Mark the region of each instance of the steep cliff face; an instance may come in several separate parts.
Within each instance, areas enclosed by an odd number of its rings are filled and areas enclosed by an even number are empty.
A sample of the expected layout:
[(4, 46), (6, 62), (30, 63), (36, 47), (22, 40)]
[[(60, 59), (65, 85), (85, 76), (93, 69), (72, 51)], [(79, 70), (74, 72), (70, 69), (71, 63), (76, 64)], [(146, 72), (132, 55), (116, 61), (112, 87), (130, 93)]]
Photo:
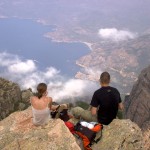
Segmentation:
[(129, 118), (130, 119), (134, 122), (138, 124), (143, 130), (147, 130), (150, 129), (150, 66), (146, 68), (145, 68), (141, 73), (138, 78), (137, 82), (134, 84), (133, 88), (129, 97), (125, 102), (125, 118)]
[(4, 119), (6, 117), (13, 112), (18, 110), (22, 110), (26, 108), (29, 104), (29, 97), (34, 94), (29, 90), (27, 90), (21, 91), (21, 90), (18, 84), (12, 82), (4, 79), (2, 78), (0, 78), (0, 120)]
[[(12, 114), (11, 115), (0, 122), (0, 149), (5, 150), (30, 150), (34, 149), (47, 150), (81, 150), (82, 148), (77, 143), (74, 136), (73, 136), (65, 125), (63, 121), (59, 119), (51, 119), (47, 125), (46, 126), (42, 126), (36, 127), (32, 124), (32, 117), (31, 108), (27, 108), (29, 109), (20, 112), (16, 112)], [(147, 149), (143, 149), (142, 133), (140, 128), (134, 123), (129, 120), (120, 120), (116, 119), (108, 126), (104, 126), (102, 139), (96, 144), (92, 146), (92, 150), (100, 150), (98, 149), (105, 150), (145, 150)]]
[(2, 78), (0, 78), (0, 120), (5, 118), (7, 116), (12, 112), (14, 111), (16, 106), (17, 102), (21, 100), (21, 92), (20, 88), (17, 84), (10, 81), (8, 81)]

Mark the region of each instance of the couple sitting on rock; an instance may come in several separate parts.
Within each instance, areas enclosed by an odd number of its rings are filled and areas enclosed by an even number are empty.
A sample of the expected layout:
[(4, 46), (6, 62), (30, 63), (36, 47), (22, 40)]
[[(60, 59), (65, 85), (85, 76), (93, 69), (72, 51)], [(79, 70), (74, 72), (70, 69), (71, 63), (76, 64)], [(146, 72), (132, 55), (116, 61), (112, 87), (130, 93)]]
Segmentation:
[[(110, 86), (109, 87), (110, 80), (110, 76), (108, 72), (103, 72), (100, 77), (100, 82), (101, 88), (94, 92), (90, 105), (91, 105), (90, 111), (86, 110), (85, 109), (84, 113), (79, 113), (77, 108), (73, 108), (73, 110), (72, 111), (74, 116), (77, 116), (88, 121), (96, 121), (102, 124), (107, 125), (114, 119), (115, 119), (118, 111), (118, 108), (123, 109), (123, 106), (121, 101), (120, 94), (117, 89)], [(36, 125), (43, 125), (47, 124), (50, 118), (51, 118), (50, 113), (50, 111), (55, 111), (58, 106), (59, 105), (52, 105), (52, 98), (47, 96), (47, 85), (44, 83), (40, 83), (37, 87), (37, 92), (38, 90), (37, 96), (35, 96), (31, 97), (30, 101), (31, 101), (33, 117), (33, 124)], [(67, 104), (63, 104), (59, 106), (65, 109), (69, 108)], [(87, 116), (84, 115), (87, 114)]]

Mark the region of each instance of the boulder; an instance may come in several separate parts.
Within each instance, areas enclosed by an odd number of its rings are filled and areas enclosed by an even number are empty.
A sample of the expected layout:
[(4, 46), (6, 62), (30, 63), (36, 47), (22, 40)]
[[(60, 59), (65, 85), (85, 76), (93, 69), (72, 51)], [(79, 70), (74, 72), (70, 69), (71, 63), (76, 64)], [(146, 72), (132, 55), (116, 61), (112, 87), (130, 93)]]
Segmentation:
[(33, 96), (32, 90), (31, 89), (23, 90), (22, 92), (18, 84), (7, 80), (2, 78), (0, 78), (0, 88), (1, 86), (0, 91), (0, 120), (1, 120), (5, 118), (10, 114), (15, 111), (19, 110), (23, 110), (29, 107), (30, 105), (30, 97)]
[(18, 104), (21, 99), (21, 91), (19, 85), (10, 81), (6, 80), (2, 78), (0, 78), (0, 88), (1, 86), (0, 91), (0, 120), (4, 119), (6, 117), (11, 113), (15, 111)]
[(31, 108), (28, 108), (27, 110), (19, 112), (16, 112), (12, 114), (11, 115), (0, 122), (0, 149), (5, 150), (56, 150), (80, 150), (80, 148), (76, 142), (75, 138), (74, 137), (70, 132), (68, 128), (67, 128), (62, 120), (58, 119), (50, 120), (48, 124), (44, 126), (39, 126), (37, 127), (32, 124), (32, 115)]
[(129, 119), (136, 123), (143, 131), (150, 130), (150, 66), (143, 70), (139, 76), (137, 81), (134, 85), (131, 92), (129, 97), (126, 99), (125, 104), (125, 118)]
[[(129, 120), (124, 120), (114, 119), (108, 126), (104, 126), (102, 133), (102, 138), (98, 143), (93, 145), (92, 148), (94, 150), (144, 150), (143, 147), (142, 133), (140, 128), (134, 123)], [(98, 135), (97, 136), (98, 138)]]
[(83, 108), (79, 107), (75, 107), (71, 109), (71, 112), (74, 117), (75, 115), (75, 118), (80, 119), (80, 118), (89, 122), (92, 121), (97, 121), (97, 118), (95, 116), (91, 115), (91, 114), (90, 110), (84, 110)]
[(29, 89), (21, 91), (22, 101), (24, 103), (25, 103), (29, 104), (30, 102), (30, 97), (34, 95), (33, 94), (31, 89)]
[(17, 108), (19, 110), (24, 110), (30, 106), (31, 105), (30, 101), (30, 97), (33, 96), (33, 93), (31, 89), (30, 88), (26, 90), (22, 90), (21, 93), (21, 98), (22, 98), (20, 103), (19, 104)]

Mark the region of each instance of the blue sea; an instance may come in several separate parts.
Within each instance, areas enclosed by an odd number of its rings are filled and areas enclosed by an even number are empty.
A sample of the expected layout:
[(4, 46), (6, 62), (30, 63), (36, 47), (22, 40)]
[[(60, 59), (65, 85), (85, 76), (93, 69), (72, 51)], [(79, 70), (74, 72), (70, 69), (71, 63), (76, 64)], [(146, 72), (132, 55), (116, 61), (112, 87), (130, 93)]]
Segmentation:
[(52, 32), (55, 28), (55, 26), (46, 26), (29, 19), (28, 19), (6, 18), (8, 19), (0, 19), (0, 52), (4, 51), (9, 53), (18, 55), (20, 57), (24, 60), (29, 59), (36, 60), (38, 66), (40, 70), (43, 70), (48, 67), (52, 66), (59, 70), (60, 70), (61, 73), (70, 77), (73, 77), (79, 69), (79, 68), (75, 63), (75, 61), (84, 55), (86, 55), (90, 50), (87, 46), (81, 43), (66, 43), (60, 42), (62, 43), (53, 42), (49, 39), (44, 37), (43, 35), (48, 32)]

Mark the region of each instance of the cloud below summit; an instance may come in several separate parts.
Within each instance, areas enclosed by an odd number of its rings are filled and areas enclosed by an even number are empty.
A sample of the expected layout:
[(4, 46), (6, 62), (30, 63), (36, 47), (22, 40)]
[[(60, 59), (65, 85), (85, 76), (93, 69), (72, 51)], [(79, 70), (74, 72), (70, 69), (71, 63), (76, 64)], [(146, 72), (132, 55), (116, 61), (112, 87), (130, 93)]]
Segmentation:
[(25, 89), (32, 88), (34, 92), (36, 91), (36, 87), (38, 83), (43, 82), (47, 83), (49, 96), (51, 96), (54, 100), (58, 102), (64, 99), (76, 100), (75, 99), (75, 97), (80, 97), (89, 96), (91, 97), (94, 91), (97, 87), (97, 85), (93, 82), (80, 80), (78, 79), (64, 77), (61, 73), (59, 69), (58, 71), (55, 67), (50, 66), (42, 70), (39, 69), (36, 62), (33, 60), (25, 60), (21, 59), (18, 55), (14, 55), (6, 52), (1, 52), (0, 55), (0, 62), (1, 60), (0, 67), (0, 77), (2, 77), (10, 80), (19, 84), (22, 89)]
[(101, 28), (103, 29), (99, 29), (98, 33), (101, 38), (105, 40), (111, 40), (115, 42), (124, 41), (124, 40), (133, 39), (137, 37), (137, 33), (135, 33), (125, 30), (119, 30), (115, 28)]

